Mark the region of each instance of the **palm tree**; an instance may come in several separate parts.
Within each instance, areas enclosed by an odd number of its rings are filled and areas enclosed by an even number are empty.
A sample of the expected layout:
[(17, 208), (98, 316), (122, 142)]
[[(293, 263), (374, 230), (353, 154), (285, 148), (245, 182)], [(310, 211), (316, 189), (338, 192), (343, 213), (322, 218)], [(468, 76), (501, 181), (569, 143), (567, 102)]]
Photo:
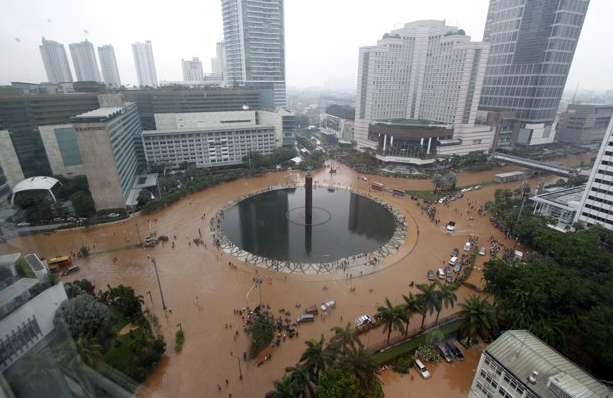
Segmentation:
[(408, 330), (411, 317), (415, 314), (423, 314), (424, 312), (423, 308), (418, 297), (411, 292), (408, 297), (403, 294), (405, 315), (406, 328), (404, 334), (408, 334)]
[(288, 373), (291, 380), (292, 391), (295, 397), (301, 397), (306, 398), (313, 397), (314, 394), (313, 377), (311, 373), (305, 366), (298, 364), (291, 367), (286, 367), (285, 371)]
[(451, 305), (451, 308), (454, 308), (454, 304), (457, 300), (457, 297), (455, 293), (459, 285), (455, 284), (448, 284), (440, 285), (439, 283), (440, 289), (438, 293), (442, 304), (437, 310), (437, 315), (435, 325), (437, 324), (442, 307), (448, 308), (449, 305)]
[(459, 313), (459, 329), (462, 334), (470, 339), (479, 335), (482, 337), (486, 337), (490, 335), (491, 331), (497, 328), (496, 312), (494, 307), (487, 301), (481, 297), (472, 294), (465, 302), (459, 305), (461, 309)]
[(90, 366), (94, 366), (97, 362), (102, 356), (103, 347), (102, 346), (95, 337), (91, 337), (81, 337), (75, 341), (76, 348), (79, 353), (80, 358), (83, 363)]
[(374, 360), (366, 351), (362, 345), (356, 349), (352, 348), (346, 351), (338, 360), (339, 367), (343, 370), (357, 377), (363, 387), (368, 388), (373, 381), (377, 380), (376, 370), (379, 368)]
[(329, 350), (324, 349), (325, 340), (323, 334), (319, 340), (311, 339), (305, 342), (307, 349), (305, 350), (300, 358), (300, 362), (305, 366), (307, 370), (311, 372), (316, 380), (318, 379), (320, 374), (332, 363), (333, 357)]
[(292, 380), (289, 374), (285, 374), (280, 381), (274, 381), (273, 385), (276, 390), (265, 393), (265, 398), (293, 398), (296, 396), (293, 391), (292, 384)]
[(424, 325), (426, 313), (432, 314), (435, 311), (440, 311), (441, 305), (441, 299), (439, 293), (436, 289), (440, 284), (436, 281), (429, 284), (425, 284), (427, 283), (417, 285), (417, 287), (421, 292), (417, 296), (421, 302), (423, 310), (422, 317), (421, 329), (424, 330)]
[(330, 340), (329, 346), (332, 350), (342, 354), (349, 348), (355, 348), (356, 344), (361, 347), (364, 347), (358, 336), (356, 328), (352, 328), (350, 323), (347, 323), (347, 326), (344, 328), (337, 326), (331, 329), (335, 334)]
[(382, 330), (388, 332), (387, 337), (387, 343), (389, 346), (389, 342), (392, 330), (403, 331), (403, 325), (402, 321), (406, 319), (405, 315), (404, 306), (400, 305), (393, 306), (387, 297), (386, 300), (386, 306), (382, 306), (378, 307), (377, 318), (381, 321), (378, 325), (383, 325), (384, 329)]

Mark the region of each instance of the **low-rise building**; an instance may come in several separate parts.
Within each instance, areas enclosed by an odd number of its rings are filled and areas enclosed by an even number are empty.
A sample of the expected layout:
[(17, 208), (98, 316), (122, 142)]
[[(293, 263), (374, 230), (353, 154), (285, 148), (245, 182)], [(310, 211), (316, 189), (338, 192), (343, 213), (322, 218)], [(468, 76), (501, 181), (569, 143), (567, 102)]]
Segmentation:
[(557, 124), (555, 138), (558, 141), (579, 144), (586, 144), (601, 143), (609, 123), (613, 114), (613, 105), (569, 104), (567, 110), (561, 114), (559, 123)]
[(598, 398), (611, 396), (613, 391), (598, 380), (526, 330), (509, 330), (489, 345), (482, 353), (468, 397), (473, 398), (554, 398), (567, 397)]
[(566, 189), (561, 188), (553, 191), (537, 195), (530, 198), (535, 204), (533, 214), (538, 214), (554, 221), (548, 226), (562, 232), (566, 232), (574, 229), (573, 224), (580, 206), (582, 197), (586, 189), (586, 185), (579, 186)]

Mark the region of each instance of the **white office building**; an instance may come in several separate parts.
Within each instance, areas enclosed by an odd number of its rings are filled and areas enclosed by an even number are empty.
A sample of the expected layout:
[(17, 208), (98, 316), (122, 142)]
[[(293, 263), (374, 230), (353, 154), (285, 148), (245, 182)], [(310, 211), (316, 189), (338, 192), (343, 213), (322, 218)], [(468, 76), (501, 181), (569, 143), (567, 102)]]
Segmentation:
[(112, 45), (105, 45), (98, 48), (98, 54), (99, 56), (103, 79), (105, 84), (110, 87), (117, 88), (121, 87), (121, 82), (114, 50)]
[(183, 80), (187, 82), (193, 81), (194, 82), (198, 82), (203, 80), (203, 66), (201, 62), (198, 57), (194, 57), (190, 60), (182, 60), (182, 64)]
[(265, 107), (286, 107), (284, 20), (284, 0), (222, 0), (222, 7), (225, 53), (225, 63), (227, 74), (223, 80), (229, 85), (237, 85), (260, 88), (268, 93), (265, 97)]
[(598, 398), (611, 396), (613, 391), (582, 369), (526, 330), (509, 330), (489, 345), (482, 353), (468, 397), (473, 398), (554, 398), (567, 397)]
[(268, 154), (281, 145), (292, 145), (294, 138), (294, 116), (291, 112), (280, 110), (275, 112), (261, 111), (246, 111), (154, 114), (157, 130), (143, 131), (142, 138), (147, 164), (161, 163), (175, 165), (190, 163), (198, 167), (214, 167), (243, 164), (243, 158), (251, 151)]
[(146, 86), (153, 87), (158, 87), (158, 83), (151, 41), (147, 41), (144, 43), (137, 42), (132, 44), (132, 48), (137, 74), (138, 83), (141, 88)]
[[(487, 151), (491, 147), (494, 132), (487, 126), (479, 126), (475, 124), (478, 106), (489, 47), (487, 43), (472, 41), (461, 28), (445, 25), (444, 21), (426, 20), (407, 23), (401, 28), (387, 33), (373, 46), (361, 47), (359, 53), (357, 98), (354, 137), (360, 147), (384, 148), (395, 156), (400, 157), (409, 152), (418, 157), (431, 157), (435, 155), (463, 154), (474, 151)], [(408, 120), (412, 121), (395, 127), (396, 134), (388, 129), (387, 133), (373, 132), (370, 126), (378, 121), (391, 121)]]
[(52, 83), (72, 82), (73, 80), (67, 56), (65, 50), (64, 45), (52, 40), (47, 40), (43, 37), (41, 46), (39, 46), (48, 81)]
[(218, 78), (223, 82), (226, 76), (225, 67), (225, 50), (224, 41), (216, 43), (216, 58), (211, 58), (212, 75)]
[(85, 41), (78, 43), (74, 43), (69, 45), (72, 59), (76, 74), (76, 81), (89, 81), (102, 82), (94, 50), (93, 44), (86, 39)]
[(576, 217), (576, 221), (583, 221), (587, 226), (598, 224), (609, 230), (613, 230), (613, 118), (609, 123), (607, 130), (595, 162)]

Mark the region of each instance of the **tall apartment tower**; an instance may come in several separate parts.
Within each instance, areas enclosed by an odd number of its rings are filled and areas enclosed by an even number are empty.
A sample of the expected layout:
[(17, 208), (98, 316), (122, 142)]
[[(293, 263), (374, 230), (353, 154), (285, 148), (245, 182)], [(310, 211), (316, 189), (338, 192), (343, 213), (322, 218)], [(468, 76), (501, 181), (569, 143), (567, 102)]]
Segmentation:
[[(387, 33), (373, 46), (361, 47), (359, 51), (358, 77), (354, 137), (359, 146), (374, 148), (381, 144), (372, 133), (372, 125), (381, 120), (405, 119), (414, 125), (416, 121), (427, 121), (448, 125), (447, 137), (438, 135), (437, 139), (455, 139), (444, 141), (452, 145), (447, 150), (456, 153), (466, 153), (472, 151), (487, 151), (492, 140), (491, 132), (483, 127), (475, 130), (476, 115), (489, 47), (487, 43), (471, 41), (462, 29), (445, 25), (445, 21), (425, 20), (408, 23), (401, 28)], [(432, 154), (432, 141), (425, 151)], [(416, 139), (419, 133), (406, 133), (405, 136), (413, 134)], [(421, 140), (435, 137), (422, 135)], [(441, 145), (438, 153), (446, 152)], [(422, 126), (424, 130), (433, 126)]]
[(121, 83), (114, 50), (112, 45), (104, 45), (98, 48), (98, 54), (100, 61), (104, 83), (108, 86), (117, 88), (121, 87)]
[(183, 80), (186, 81), (203, 81), (203, 66), (201, 62), (198, 57), (194, 57), (190, 60), (182, 60), (182, 64)]
[(583, 221), (587, 226), (598, 224), (609, 230), (613, 230), (613, 119), (611, 119), (603, 140), (584, 193), (582, 199), (575, 221)]
[(261, 88), (265, 106), (285, 107), (286, 103), (284, 32), (284, 0), (221, 0), (223, 20), (225, 52), (225, 63), (227, 70), (227, 75), (224, 79), (228, 85), (234, 85)]
[(554, 136), (552, 126), (566, 82), (589, 3), (589, 0), (524, 0), (490, 0), (483, 40), (490, 43), (490, 50), (479, 108), (484, 110), (503, 111), (514, 111), (520, 124), (514, 135), (515, 142), (522, 145), (539, 145), (553, 142)]
[(64, 45), (52, 40), (46, 40), (43, 36), (42, 40), (42, 44), (39, 46), (46, 73), (48, 81), (52, 83), (72, 82), (73, 80), (67, 56), (65, 50)]
[(99, 70), (95, 55), (94, 48), (91, 42), (86, 39), (85, 41), (78, 43), (74, 43), (69, 45), (70, 50), (77, 81), (89, 81), (102, 82)]
[(158, 81), (155, 66), (151, 41), (147, 41), (144, 43), (137, 42), (132, 44), (132, 49), (137, 73), (138, 83), (140, 87), (150, 86), (151, 87), (158, 87)]
[(225, 79), (225, 50), (224, 41), (216, 43), (216, 58), (211, 58), (212, 74), (219, 77), (223, 82)]

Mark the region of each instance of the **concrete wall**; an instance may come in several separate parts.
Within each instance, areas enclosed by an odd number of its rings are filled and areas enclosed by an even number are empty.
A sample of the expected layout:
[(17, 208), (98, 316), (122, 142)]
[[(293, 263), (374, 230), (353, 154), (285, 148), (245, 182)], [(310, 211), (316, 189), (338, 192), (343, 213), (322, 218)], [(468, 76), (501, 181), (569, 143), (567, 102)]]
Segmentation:
[(63, 160), (58, 144), (55, 133), (55, 128), (72, 128), (71, 123), (66, 125), (39, 126), (39, 130), (41, 137), (53, 175), (62, 175), (67, 177), (71, 177), (79, 175), (84, 175), (85, 173), (83, 165), (65, 166)]
[(89, 186), (94, 202), (97, 211), (115, 208), (125, 208), (125, 201), (110, 141), (110, 136), (105, 124), (95, 123), (74, 123), (77, 141), (83, 162), (83, 166), (88, 180)]
[(231, 112), (206, 112), (184, 113), (177, 113), (155, 114), (155, 122), (157, 130), (163, 130), (187, 128), (206, 128), (221, 127), (225, 128), (236, 127), (242, 127), (252, 125), (256, 125), (256, 111), (233, 111)]
[(8, 184), (11, 188), (16, 184), (24, 179), (24, 175), (18, 159), (11, 139), (8, 130), (0, 130), (0, 164), (7, 180)]

